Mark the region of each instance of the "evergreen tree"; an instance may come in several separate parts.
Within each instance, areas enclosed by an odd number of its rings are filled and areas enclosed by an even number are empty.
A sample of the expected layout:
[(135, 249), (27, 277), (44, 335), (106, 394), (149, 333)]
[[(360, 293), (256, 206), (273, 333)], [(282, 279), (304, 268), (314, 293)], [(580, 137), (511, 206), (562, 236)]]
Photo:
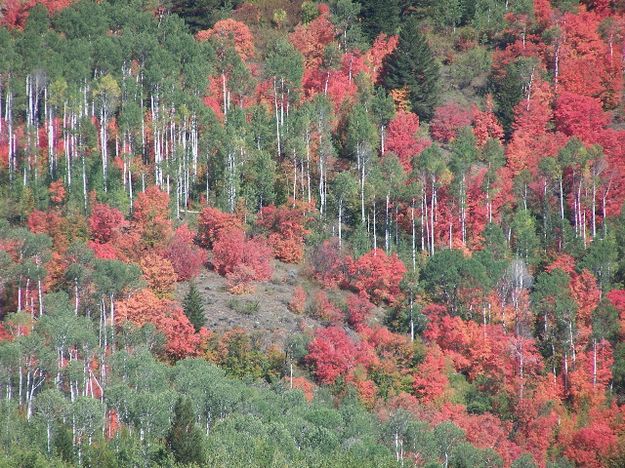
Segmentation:
[(184, 313), (197, 331), (205, 324), (205, 314), (201, 296), (194, 283), (191, 281), (189, 290), (183, 301), (183, 305)]
[(236, 6), (241, 2), (236, 0), (232, 1), (214, 0), (174, 0), (172, 3), (171, 11), (183, 18), (193, 33), (194, 32), (212, 27), (214, 23), (223, 17), (227, 16), (229, 9)]
[(175, 404), (173, 421), (167, 437), (167, 446), (174, 455), (177, 462), (183, 464), (189, 464), (196, 463), (200, 465), (203, 463), (203, 440), (201, 431), (195, 425), (195, 418), (191, 401), (187, 398), (179, 398)]
[(412, 111), (418, 114), (420, 118), (428, 120), (432, 115), (438, 99), (439, 66), (423, 35), (419, 30), (418, 22), (414, 18), (410, 18), (404, 24), (400, 32), (398, 46), (392, 53), (386, 57), (383, 63), (383, 70), (382, 83), (387, 89), (392, 90), (406, 88), (409, 96)]
[(363, 31), (370, 40), (374, 40), (380, 33), (391, 34), (396, 34), (398, 28), (400, 23), (401, 5), (399, 0), (361, 0), (362, 7), (360, 14), (363, 26), (362, 27)]

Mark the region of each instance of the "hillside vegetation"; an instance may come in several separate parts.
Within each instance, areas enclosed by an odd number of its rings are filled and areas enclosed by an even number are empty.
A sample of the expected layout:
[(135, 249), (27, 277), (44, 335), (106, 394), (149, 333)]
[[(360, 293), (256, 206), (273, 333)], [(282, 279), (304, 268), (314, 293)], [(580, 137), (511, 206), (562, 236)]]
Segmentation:
[(0, 466), (61, 466), (118, 467), (197, 466), (244, 467), (625, 467), (625, 132), (624, 128), (625, 4), (604, 0), (347, 0), (313, 1), (5, 0), (0, 12)]

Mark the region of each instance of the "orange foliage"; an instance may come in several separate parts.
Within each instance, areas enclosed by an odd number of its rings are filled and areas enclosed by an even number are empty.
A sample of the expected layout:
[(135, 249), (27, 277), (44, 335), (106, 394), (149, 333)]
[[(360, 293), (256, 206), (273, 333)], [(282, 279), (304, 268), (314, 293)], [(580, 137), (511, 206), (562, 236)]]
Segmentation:
[(297, 286), (294, 290), (292, 297), (288, 305), (289, 310), (294, 313), (300, 315), (305, 312), (306, 305), (307, 295), (305, 291), (301, 286)]
[(283, 378), (287, 384), (292, 383), (292, 387), (302, 391), (306, 400), (310, 403), (314, 397), (314, 393), (315, 385), (310, 381), (304, 377), (293, 377), (291, 382), (288, 377)]
[(396, 89), (391, 90), (389, 93), (395, 105), (397, 112), (402, 112), (409, 113), (411, 108), (409, 96), (409, 91), (405, 86), (404, 88)]
[(170, 261), (158, 255), (150, 253), (143, 257), (140, 262), (140, 266), (144, 277), (150, 289), (160, 298), (170, 297), (173, 293), (176, 282), (178, 278)]
[(552, 118), (551, 103), (551, 92), (548, 84), (536, 78), (532, 85), (528, 99), (522, 99), (515, 107), (515, 120), (513, 126), (514, 131), (506, 153), (509, 167), (515, 175), (525, 169), (535, 173), (541, 159), (547, 156), (554, 156), (564, 144), (565, 137), (561, 134), (548, 133), (549, 123)]
[(397, 35), (393, 35), (389, 36), (381, 32), (375, 39), (371, 47), (365, 55), (365, 60), (369, 68), (369, 74), (373, 83), (377, 82), (382, 66), (383, 61), (385, 57), (393, 52), (397, 45), (399, 39)]
[(144, 192), (140, 193), (134, 203), (132, 229), (140, 236), (143, 249), (152, 248), (163, 248), (169, 241), (173, 233), (173, 229), (172, 224), (169, 218), (169, 196), (166, 192), (162, 191), (156, 186), (151, 186)]
[(288, 263), (298, 263), (302, 260), (304, 251), (304, 237), (310, 232), (305, 227), (310, 219), (308, 212), (312, 210), (312, 206), (302, 202), (295, 202), (291, 199), (291, 207), (285, 206), (277, 207), (273, 205), (262, 208), (256, 221), (257, 225), (270, 232), (268, 238), (269, 244), (272, 248), (276, 257), (281, 260)]
[(488, 95), (486, 99), (486, 108), (484, 112), (476, 108), (473, 109), (474, 123), (473, 131), (475, 136), (478, 147), (483, 147), (489, 139), (494, 139), (499, 141), (503, 140), (504, 133), (503, 128), (494, 114), (494, 104), (492, 95)]
[(196, 34), (197, 41), (206, 41), (212, 38), (216, 42), (222, 47), (233, 47), (244, 63), (255, 55), (254, 38), (246, 24), (229, 18), (215, 22), (214, 28), (200, 31)]
[(30, 213), (27, 220), (28, 227), (31, 232), (39, 234), (47, 234), (52, 238), (55, 249), (61, 253), (65, 251), (69, 244), (68, 236), (72, 233), (66, 234), (70, 227), (67, 219), (62, 217), (59, 211), (55, 210), (42, 211), (36, 210)]
[(59, 179), (52, 182), (51, 183), (48, 190), (50, 197), (51, 202), (55, 204), (61, 204), (64, 200), (66, 196), (66, 191), (62, 180)]
[(337, 34), (334, 26), (329, 19), (329, 15), (324, 15), (319, 16), (307, 24), (301, 24), (295, 27), (295, 30), (288, 36), (294, 47), (301, 52), (304, 57), (306, 67), (313, 68), (318, 68), (322, 63), (326, 46), (332, 42)]
[(314, 294), (313, 301), (312, 314), (315, 319), (334, 324), (340, 323), (343, 315), (340, 309), (333, 304), (329, 299), (325, 291), (319, 290)]
[(139, 327), (149, 323), (153, 324), (161, 332), (165, 335), (167, 341), (166, 350), (168, 355), (176, 360), (189, 356), (199, 356), (203, 342), (202, 333), (195, 333), (194, 328), (179, 305), (166, 299), (159, 299), (150, 289), (142, 289), (128, 299), (116, 302), (116, 322), (120, 324), (127, 321)]

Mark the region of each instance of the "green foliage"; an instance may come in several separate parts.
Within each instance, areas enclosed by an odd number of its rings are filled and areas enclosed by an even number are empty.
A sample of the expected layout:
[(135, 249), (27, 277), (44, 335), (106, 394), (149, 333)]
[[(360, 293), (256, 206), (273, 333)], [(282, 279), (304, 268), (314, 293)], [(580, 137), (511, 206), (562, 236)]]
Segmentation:
[(539, 254), (538, 250), (540, 245), (536, 232), (535, 220), (530, 211), (519, 209), (513, 217), (511, 225), (514, 238), (513, 246), (513, 250), (517, 256), (529, 264), (536, 262)]
[(402, 3), (398, 0), (361, 0), (362, 7), (360, 11), (360, 16), (362, 19), (362, 29), (365, 35), (368, 37), (369, 41), (373, 41), (380, 33), (384, 33), (388, 35), (396, 34), (401, 23), (400, 14), (401, 16)]
[(254, 315), (258, 312), (260, 304), (258, 300), (247, 300), (231, 299), (228, 303), (228, 307), (233, 310), (243, 315)]
[(184, 299), (182, 304), (184, 312), (187, 317), (197, 331), (205, 325), (206, 320), (202, 297), (201, 296), (194, 282), (190, 282), (189, 289)]
[(477, 46), (459, 55), (450, 66), (450, 72), (454, 85), (459, 89), (465, 88), (476, 82), (480, 87), (480, 78), (484, 77), (491, 69), (491, 54), (486, 48)]
[(464, 307), (465, 301), (470, 302), (470, 298), (474, 295), (480, 295), (487, 286), (487, 277), (484, 265), (474, 258), (467, 258), (458, 250), (445, 250), (439, 251), (432, 256), (422, 272), (422, 280), (424, 289), (430, 294), (432, 298), (447, 305), (454, 314), (464, 314), (470, 312)]
[(176, 461), (182, 464), (202, 464), (204, 461), (203, 446), (203, 437), (201, 432), (195, 425), (195, 416), (193, 412), (191, 401), (186, 398), (179, 398), (174, 408), (173, 420), (167, 438), (167, 446), (173, 454)]
[(587, 250), (585, 255), (581, 260), (579, 264), (580, 269), (586, 268), (594, 274), (597, 279), (598, 285), (606, 293), (612, 286), (614, 277), (617, 269), (618, 251), (614, 238), (610, 236), (606, 238), (594, 240)]
[(438, 101), (439, 81), (439, 67), (427, 43), (426, 39), (420, 31), (418, 22), (413, 19), (408, 19), (404, 23), (400, 32), (398, 47), (384, 59), (382, 82), (387, 90), (406, 88), (408, 90), (412, 111), (419, 115), (420, 119), (429, 120)]
[(172, 12), (180, 16), (185, 22), (191, 30), (193, 32), (210, 28), (218, 20), (226, 16), (232, 8), (236, 7), (241, 2), (238, 0), (176, 0), (172, 2)]

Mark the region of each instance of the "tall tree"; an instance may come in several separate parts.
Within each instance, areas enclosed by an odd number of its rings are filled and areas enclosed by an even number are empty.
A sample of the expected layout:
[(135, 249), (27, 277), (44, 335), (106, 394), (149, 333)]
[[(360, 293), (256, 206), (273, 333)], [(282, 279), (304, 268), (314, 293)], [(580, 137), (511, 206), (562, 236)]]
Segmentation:
[(410, 18), (403, 25), (399, 35), (399, 41), (396, 49), (384, 59), (381, 81), (387, 90), (406, 90), (409, 98), (412, 111), (418, 114), (421, 119), (428, 120), (432, 117), (434, 109), (438, 101), (439, 85), (439, 66), (427, 42), (426, 37), (421, 33), (417, 19)]
[(167, 436), (167, 445), (174, 455), (177, 462), (183, 464), (197, 464), (201, 465), (204, 463), (203, 444), (203, 439), (201, 431), (195, 426), (195, 417), (191, 401), (187, 398), (182, 397), (178, 399), (174, 408), (174, 415), (171, 427)]

